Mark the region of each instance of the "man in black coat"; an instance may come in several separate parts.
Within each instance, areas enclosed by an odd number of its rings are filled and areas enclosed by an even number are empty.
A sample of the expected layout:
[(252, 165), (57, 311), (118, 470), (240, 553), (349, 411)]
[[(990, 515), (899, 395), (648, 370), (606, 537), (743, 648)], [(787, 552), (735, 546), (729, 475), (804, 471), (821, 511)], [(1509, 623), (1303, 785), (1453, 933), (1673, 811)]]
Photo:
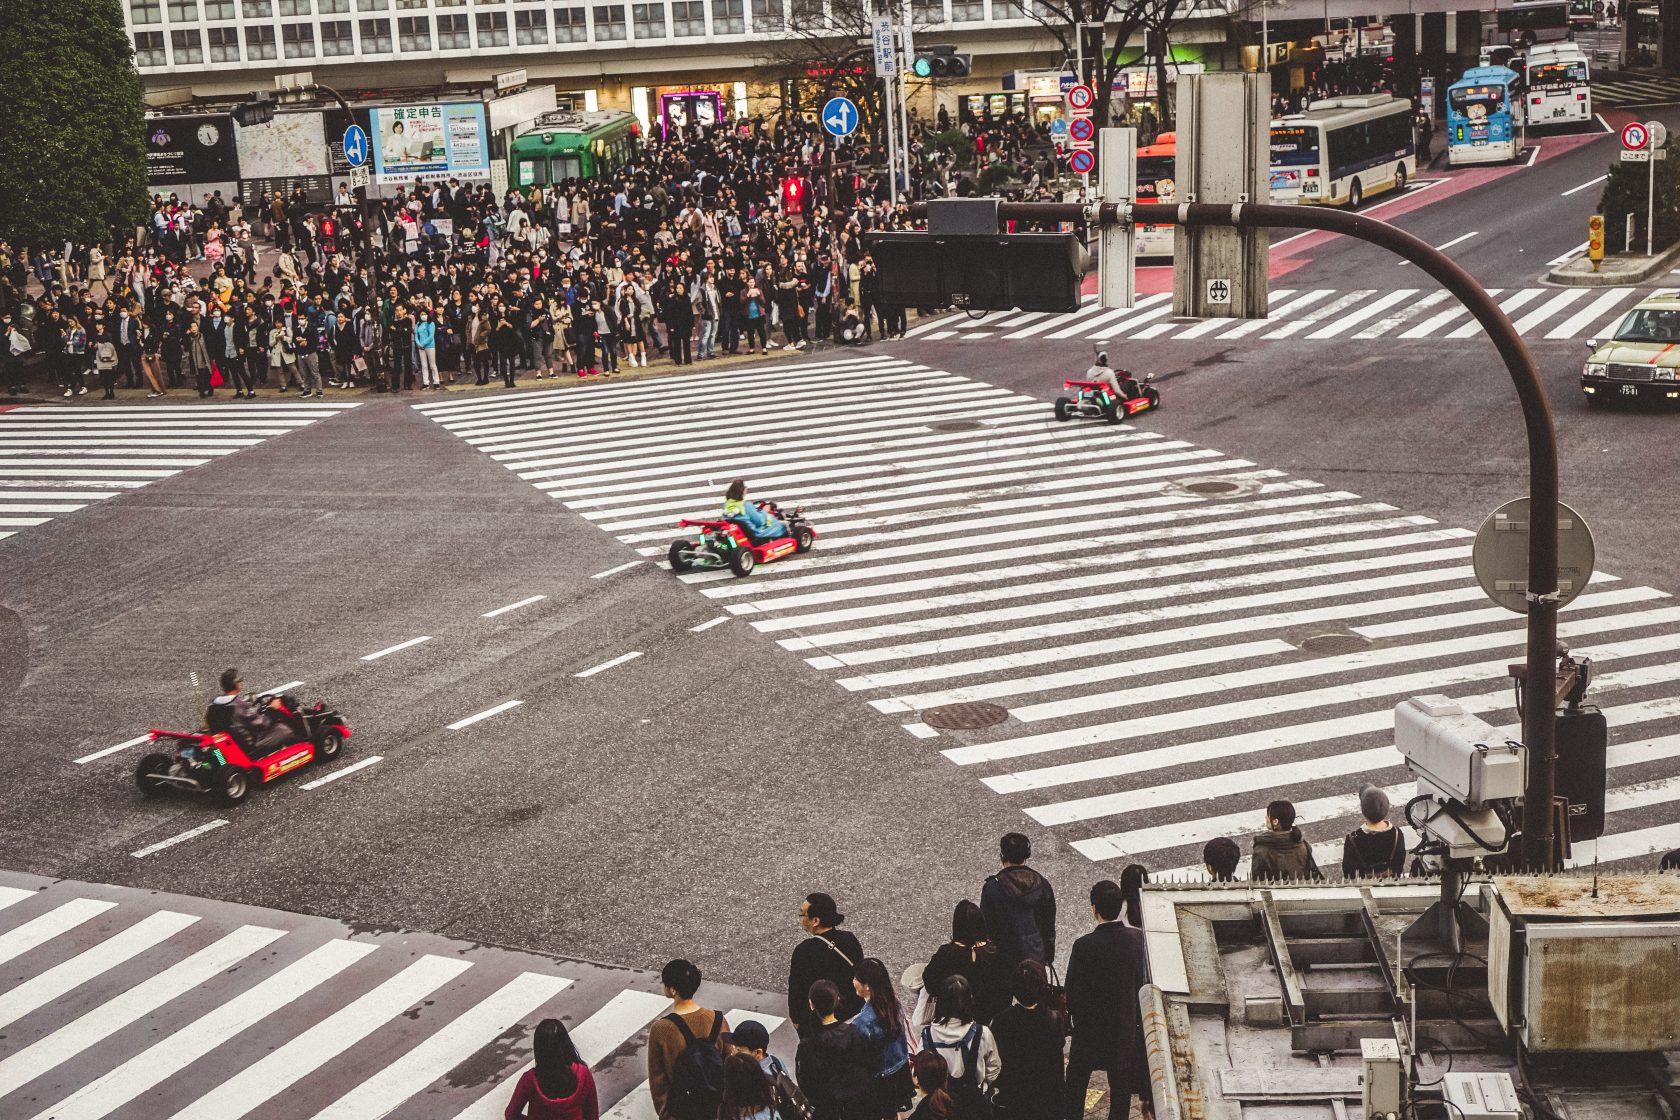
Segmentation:
[(1119, 885), (1106, 879), (1092, 887), (1091, 902), (1097, 928), (1073, 943), (1066, 978), (1066, 995), (1073, 1028), (1067, 1067), (1067, 1116), (1076, 1119), (1084, 1115), (1086, 1094), (1092, 1072), (1104, 1070), (1109, 1081), (1109, 1120), (1126, 1120), (1134, 1091), (1143, 1097), (1145, 1117), (1151, 1116), (1148, 1106), (1149, 1079), (1138, 991), (1150, 981), (1144, 932), (1119, 921), (1124, 899)]
[(823, 893), (812, 893), (801, 902), (799, 923), (809, 936), (797, 945), (792, 955), (787, 991), (790, 1018), (803, 1038), (818, 1024), (810, 1009), (809, 996), (812, 985), (821, 979), (833, 982), (840, 996), (839, 1019), (848, 1020), (861, 1009), (862, 1002), (857, 996), (852, 982), (855, 969), (864, 956), (858, 938), (849, 932), (838, 928), (845, 920), (832, 897)]

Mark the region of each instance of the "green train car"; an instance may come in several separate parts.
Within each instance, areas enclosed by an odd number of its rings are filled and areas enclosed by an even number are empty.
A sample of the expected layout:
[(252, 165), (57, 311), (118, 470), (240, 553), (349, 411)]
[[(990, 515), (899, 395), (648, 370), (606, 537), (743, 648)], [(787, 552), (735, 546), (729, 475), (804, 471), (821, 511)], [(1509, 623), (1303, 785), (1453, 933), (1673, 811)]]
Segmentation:
[(634, 114), (619, 109), (590, 112), (556, 111), (541, 116), (511, 141), (512, 186), (519, 189), (564, 182), (569, 179), (590, 179), (613, 173), (628, 161), (638, 140), (639, 126)]

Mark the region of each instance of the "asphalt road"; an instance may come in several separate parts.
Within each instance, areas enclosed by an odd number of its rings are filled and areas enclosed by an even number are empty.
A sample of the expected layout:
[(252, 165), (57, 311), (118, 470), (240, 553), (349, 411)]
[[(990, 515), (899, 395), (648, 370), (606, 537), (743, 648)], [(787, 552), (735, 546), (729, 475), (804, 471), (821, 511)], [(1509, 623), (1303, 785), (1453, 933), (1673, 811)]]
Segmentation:
[[(897, 971), (945, 939), (952, 903), (977, 894), (1002, 831), (1028, 831), (1062, 894), (1064, 939), (1080, 931), (1088, 883), (1119, 871), (1069, 850), (1069, 833), (1038, 823), (853, 693), (738, 618), (698, 631), (726, 611), (402, 401), (372, 399), (357, 408), (0, 541), (0, 651), (18, 689), (0, 713), (0, 751), (17, 780), (0, 789), (0, 867), (295, 910), (645, 968), (682, 953), (731, 983), (778, 990), (804, 892), (835, 893), (867, 948)], [(1109, 345), (1120, 363), (1156, 374), (1168, 406), (1137, 427), (1457, 527), (1472, 528), (1497, 504), (1526, 490), (1521, 426), (1508, 382), (1483, 338), (1310, 338), (1304, 331), (1286, 339), (1123, 338)], [(80, 764), (70, 761), (196, 717), (215, 672), (237, 664), (255, 688), (301, 679), (303, 695), (338, 703), (356, 732), (344, 761), (383, 760), (313, 791), (287, 780), (232, 812), (192, 801), (142, 802), (129, 779), (137, 747)], [(1532, 339), (1554, 401), (1564, 458), (1564, 494), (1595, 526), (1602, 570), (1668, 592), (1680, 586), (1674, 499), (1660, 482), (1673, 468), (1672, 414), (1651, 408), (1587, 412), (1574, 387), (1581, 341)], [(1595, 191), (1564, 193), (1602, 173), (1613, 140), (1589, 141), (1455, 192), (1451, 176), (1394, 206), (1397, 223), (1439, 244), (1473, 231), (1453, 252), (1492, 288), (1536, 287), (1545, 263), (1578, 243)], [(912, 340), (871, 349), (1048, 401), (1094, 347), (1078, 335), (1062, 339)], [(1387, 292), (1428, 286), (1402, 266), (1342, 239), (1299, 246), (1273, 288)], [(144, 858), (132, 853), (222, 817), (231, 824)], [(516, 699), (520, 704), (457, 731), (448, 725)], [(1137, 817), (1140, 827), (1179, 811), (1166, 803)], [(366, 656), (421, 637), (429, 639), (370, 661)], [(640, 655), (584, 678), (576, 675), (632, 653)], [(649, 425), (678, 413), (653, 402)], [(1187, 862), (1181, 843), (1157, 867)]]

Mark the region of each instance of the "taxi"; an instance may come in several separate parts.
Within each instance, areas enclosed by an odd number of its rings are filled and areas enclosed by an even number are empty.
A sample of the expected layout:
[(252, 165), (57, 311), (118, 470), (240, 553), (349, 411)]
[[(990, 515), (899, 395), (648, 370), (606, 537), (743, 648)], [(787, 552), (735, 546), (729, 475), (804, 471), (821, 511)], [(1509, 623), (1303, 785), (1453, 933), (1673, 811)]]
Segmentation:
[(1612, 399), (1654, 399), (1680, 402), (1680, 295), (1658, 295), (1640, 302), (1623, 317), (1609, 337), (1587, 339), (1589, 356), (1581, 372), (1581, 387), (1590, 404), (1596, 405)]

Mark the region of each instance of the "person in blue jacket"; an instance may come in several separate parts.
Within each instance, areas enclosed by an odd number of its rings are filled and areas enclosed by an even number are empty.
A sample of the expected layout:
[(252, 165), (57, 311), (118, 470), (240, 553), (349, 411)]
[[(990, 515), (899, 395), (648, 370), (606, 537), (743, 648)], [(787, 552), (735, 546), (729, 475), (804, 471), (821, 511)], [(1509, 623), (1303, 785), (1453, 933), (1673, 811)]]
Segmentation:
[(421, 377), (422, 389), (441, 389), (437, 360), (437, 328), (429, 310), (422, 309), (414, 330), (414, 341), (417, 367)]
[(727, 491), (723, 511), (723, 519), (738, 523), (752, 539), (776, 538), (787, 534), (786, 524), (770, 515), (756, 504), (745, 500), (746, 485), (743, 479), (732, 481)]

